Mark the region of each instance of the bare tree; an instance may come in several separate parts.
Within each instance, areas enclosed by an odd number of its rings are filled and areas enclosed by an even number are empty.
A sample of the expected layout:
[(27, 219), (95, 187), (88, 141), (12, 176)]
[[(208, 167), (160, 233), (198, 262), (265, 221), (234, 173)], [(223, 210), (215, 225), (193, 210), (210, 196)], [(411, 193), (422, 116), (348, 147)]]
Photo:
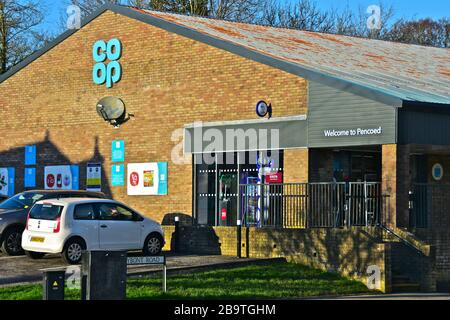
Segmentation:
[(8, 69), (22, 60), (40, 47), (49, 40), (43, 33), (38, 32), (36, 27), (43, 21), (43, 14), (38, 1), (0, 0), (0, 73), (4, 73)]
[(263, 14), (259, 22), (263, 24), (279, 27), (293, 28), (298, 29), (314, 31), (329, 32), (333, 30), (335, 24), (334, 23), (332, 12), (328, 11), (320, 10), (316, 2), (309, 0), (299, 0), (296, 4), (290, 4), (290, 3), (282, 5), (274, 1), (268, 3), (263, 10)]
[(208, 10), (209, 16), (216, 18), (229, 20), (243, 22), (256, 22), (263, 10), (264, 6), (267, 1), (263, 0), (209, 0), (208, 6)]
[(85, 16), (90, 14), (94, 12), (100, 7), (108, 3), (115, 4), (125, 4), (126, 2), (127, 1), (117, 0), (70, 0), (70, 3), (77, 6), (81, 9), (82, 16)]
[(385, 37), (389, 40), (413, 44), (441, 47), (446, 48), (450, 48), (450, 19), (444, 18), (436, 21), (430, 18), (425, 19), (408, 21), (402, 19), (396, 22), (388, 32)]

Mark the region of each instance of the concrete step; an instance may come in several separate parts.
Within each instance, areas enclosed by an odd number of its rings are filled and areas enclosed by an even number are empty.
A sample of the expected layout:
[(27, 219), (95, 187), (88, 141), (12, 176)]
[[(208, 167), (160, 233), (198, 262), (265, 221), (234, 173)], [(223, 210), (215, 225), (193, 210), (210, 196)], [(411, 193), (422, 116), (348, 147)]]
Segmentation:
[(392, 288), (392, 292), (395, 293), (415, 293), (420, 292), (420, 286), (418, 283), (408, 282), (400, 282), (394, 283), (393, 281)]

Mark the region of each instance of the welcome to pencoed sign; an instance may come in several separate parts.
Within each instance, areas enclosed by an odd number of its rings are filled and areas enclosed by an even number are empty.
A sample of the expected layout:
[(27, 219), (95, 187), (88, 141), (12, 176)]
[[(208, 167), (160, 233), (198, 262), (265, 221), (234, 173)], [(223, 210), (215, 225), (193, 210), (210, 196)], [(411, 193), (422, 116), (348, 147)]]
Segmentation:
[(377, 128), (370, 128), (366, 129), (362, 128), (350, 129), (340, 130), (334, 129), (324, 130), (324, 136), (327, 137), (348, 137), (369, 136), (375, 136), (382, 135), (383, 133), (383, 129), (381, 126)]

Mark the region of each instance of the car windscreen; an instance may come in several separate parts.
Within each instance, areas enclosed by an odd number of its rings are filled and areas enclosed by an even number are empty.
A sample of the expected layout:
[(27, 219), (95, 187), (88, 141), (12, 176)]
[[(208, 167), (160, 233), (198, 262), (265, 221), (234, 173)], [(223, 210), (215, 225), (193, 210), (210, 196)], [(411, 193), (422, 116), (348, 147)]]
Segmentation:
[(8, 199), (1, 203), (0, 204), (0, 209), (27, 209), (33, 206), (35, 202), (36, 202), (43, 198), (44, 194), (39, 193), (27, 192), (28, 193), (24, 193), (18, 194)]
[(63, 209), (63, 206), (50, 204), (35, 204), (31, 211), (29, 215), (30, 219), (45, 220), (55, 220), (60, 216)]

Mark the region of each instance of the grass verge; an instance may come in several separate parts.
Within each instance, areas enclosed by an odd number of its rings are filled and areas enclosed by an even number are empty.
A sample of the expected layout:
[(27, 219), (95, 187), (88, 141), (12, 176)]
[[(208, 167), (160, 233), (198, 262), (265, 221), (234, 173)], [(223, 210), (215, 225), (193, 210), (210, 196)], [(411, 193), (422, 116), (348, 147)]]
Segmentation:
[[(366, 293), (370, 292), (362, 283), (342, 277), (336, 274), (330, 273), (293, 263), (278, 262), (265, 265), (252, 265), (230, 269), (220, 269), (211, 271), (169, 276), (167, 281), (168, 293), (162, 293), (162, 280), (160, 276), (137, 278), (129, 278), (127, 284), (127, 299), (133, 299), (252, 299), (256, 298), (265, 299), (283, 299), (328, 295), (340, 295)], [(0, 288), (0, 300), (33, 300), (42, 298), (42, 286), (37, 284)], [(66, 299), (71, 300), (79, 299), (80, 291), (66, 289)]]

